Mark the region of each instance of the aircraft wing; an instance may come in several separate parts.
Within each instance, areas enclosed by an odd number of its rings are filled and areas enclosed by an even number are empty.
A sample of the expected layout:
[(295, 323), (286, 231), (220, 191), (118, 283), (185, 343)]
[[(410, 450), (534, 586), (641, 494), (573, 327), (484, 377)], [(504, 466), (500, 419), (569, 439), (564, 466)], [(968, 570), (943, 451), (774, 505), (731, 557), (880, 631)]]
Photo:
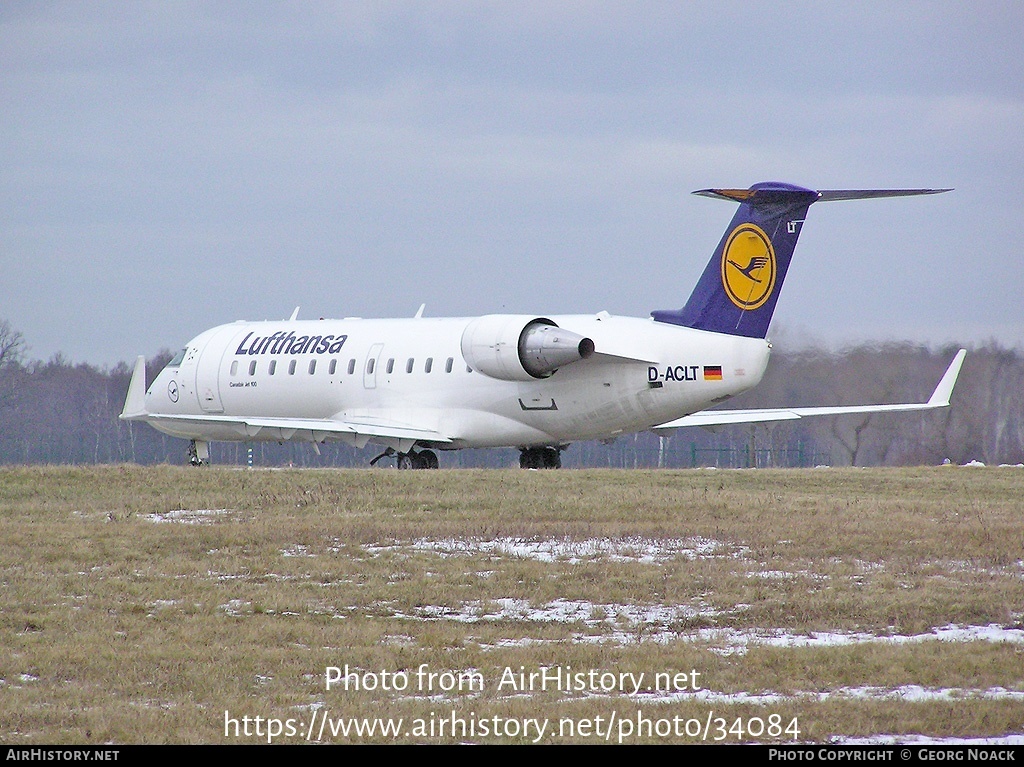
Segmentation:
[(710, 426), (745, 423), (755, 423), (797, 419), (809, 416), (923, 410), (947, 407), (954, 386), (966, 354), (966, 349), (960, 349), (950, 364), (928, 401), (923, 403), (806, 407), (736, 410), (705, 410), (653, 427), (654, 432), (688, 426)]
[(221, 425), (235, 428), (246, 437), (255, 438), (262, 430), (278, 430), (274, 437), (287, 440), (301, 433), (304, 439), (307, 433), (312, 441), (321, 441), (329, 435), (340, 434), (394, 440), (426, 440), (434, 442), (449, 443), (451, 439), (434, 430), (380, 418), (347, 420), (333, 419), (278, 418), (231, 416), (216, 414), (188, 415), (139, 414), (132, 416), (121, 416), (127, 420), (144, 420), (152, 423), (157, 422), (186, 424)]

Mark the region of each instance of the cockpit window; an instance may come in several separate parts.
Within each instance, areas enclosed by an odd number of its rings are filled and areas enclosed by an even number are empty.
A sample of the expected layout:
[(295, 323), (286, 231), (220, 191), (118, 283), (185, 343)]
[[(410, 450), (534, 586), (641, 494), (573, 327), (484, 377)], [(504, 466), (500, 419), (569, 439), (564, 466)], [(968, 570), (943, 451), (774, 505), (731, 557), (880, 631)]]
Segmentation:
[(174, 368), (179, 367), (185, 356), (187, 349), (188, 348), (184, 348), (179, 351), (168, 363), (166, 367), (170, 368)]

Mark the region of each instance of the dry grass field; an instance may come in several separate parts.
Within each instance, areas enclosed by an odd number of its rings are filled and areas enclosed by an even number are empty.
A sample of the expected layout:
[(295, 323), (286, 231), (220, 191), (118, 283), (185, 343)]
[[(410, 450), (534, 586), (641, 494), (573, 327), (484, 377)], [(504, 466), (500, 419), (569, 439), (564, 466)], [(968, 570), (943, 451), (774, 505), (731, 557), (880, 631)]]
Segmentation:
[(514, 470), (408, 472), (193, 469), (124, 467), (0, 468), (0, 743), (451, 742), (837, 742), (977, 739), (1006, 742), (1024, 734), (1024, 469), (980, 468), (523, 472)]

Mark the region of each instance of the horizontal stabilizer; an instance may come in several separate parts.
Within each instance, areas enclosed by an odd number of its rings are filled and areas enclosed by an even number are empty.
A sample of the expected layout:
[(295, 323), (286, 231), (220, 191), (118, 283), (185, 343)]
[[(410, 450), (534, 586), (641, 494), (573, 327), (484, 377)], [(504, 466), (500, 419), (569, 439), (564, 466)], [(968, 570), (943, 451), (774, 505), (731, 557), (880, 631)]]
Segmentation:
[[(814, 201), (838, 201), (913, 196), (937, 194), (952, 191), (952, 189), (876, 189), (872, 190), (818, 190)], [(770, 201), (774, 198), (781, 198), (783, 190), (767, 188), (733, 189), (712, 188), (694, 191), (695, 195), (738, 202), (753, 202)]]
[(835, 201), (898, 197), (928, 195), (937, 194), (952, 191), (952, 189), (903, 189), (899, 190), (819, 190), (818, 195), (818, 201)]
[(745, 423), (756, 423), (797, 419), (810, 416), (925, 410), (947, 407), (967, 351), (962, 348), (952, 361), (927, 402), (899, 404), (809, 407), (738, 410), (708, 410), (695, 413), (654, 427), (658, 431), (690, 426), (700, 426), (704, 427)]

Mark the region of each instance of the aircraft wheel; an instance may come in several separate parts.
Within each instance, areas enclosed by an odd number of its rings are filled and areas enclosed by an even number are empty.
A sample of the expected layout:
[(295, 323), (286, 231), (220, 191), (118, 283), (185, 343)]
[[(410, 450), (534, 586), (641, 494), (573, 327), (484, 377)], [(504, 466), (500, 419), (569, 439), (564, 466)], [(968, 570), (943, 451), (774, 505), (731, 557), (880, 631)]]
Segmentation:
[(554, 447), (543, 448), (543, 467), (550, 469), (557, 469), (561, 468), (560, 450)]
[(417, 468), (432, 469), (439, 469), (439, 461), (435, 452), (431, 450), (423, 450), (417, 455), (422, 465)]
[(397, 462), (397, 468), (401, 470), (409, 470), (417, 468), (415, 460), (415, 454), (405, 453), (398, 455)]
[(557, 447), (534, 447), (522, 449), (520, 457), (520, 467), (524, 469), (556, 469), (561, 467), (560, 453)]

